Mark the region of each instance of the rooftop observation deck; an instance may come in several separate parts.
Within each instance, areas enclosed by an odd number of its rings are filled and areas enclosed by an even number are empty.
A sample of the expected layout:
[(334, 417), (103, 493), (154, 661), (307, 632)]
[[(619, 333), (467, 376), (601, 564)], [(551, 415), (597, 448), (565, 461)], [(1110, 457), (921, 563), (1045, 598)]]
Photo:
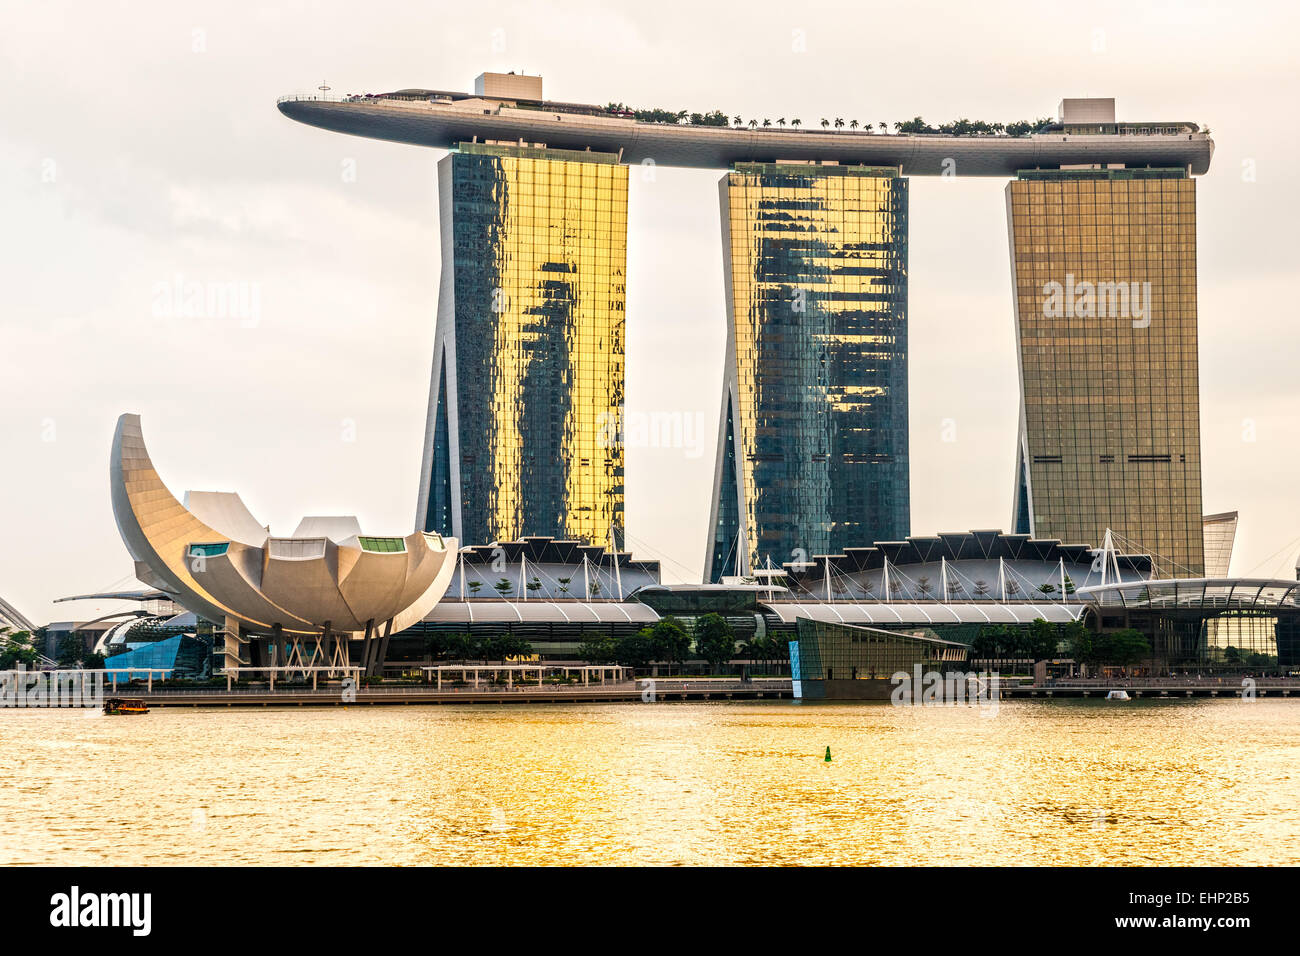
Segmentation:
[(1127, 167), (1184, 167), (1196, 176), (1208, 171), (1214, 142), (1193, 123), (1172, 122), (1107, 124), (1086, 128), (1062, 126), (1022, 136), (1002, 135), (893, 134), (839, 129), (730, 127), (643, 122), (590, 105), (504, 99), (432, 90), (405, 90), (390, 94), (355, 96), (292, 95), (280, 98), (277, 108), (290, 119), (331, 131), (427, 147), (449, 149), (461, 142), (521, 143), (559, 149), (616, 153), (623, 163), (723, 169), (745, 162), (813, 161), (875, 166), (898, 166), (904, 175), (1014, 176), (1018, 170), (1094, 164), (1121, 164)]

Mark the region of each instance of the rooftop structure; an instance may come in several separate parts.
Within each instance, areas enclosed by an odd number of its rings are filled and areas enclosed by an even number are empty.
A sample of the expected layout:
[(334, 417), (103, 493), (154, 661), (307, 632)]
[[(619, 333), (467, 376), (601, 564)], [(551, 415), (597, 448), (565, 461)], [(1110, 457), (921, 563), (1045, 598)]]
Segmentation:
[[(281, 98), (277, 104), (284, 116), (331, 131), (428, 147), (451, 148), (461, 142), (492, 142), (617, 153), (623, 163), (723, 169), (742, 162), (810, 161), (897, 167), (903, 175), (1012, 176), (1019, 170), (1096, 163), (1185, 168), (1198, 175), (1208, 171), (1214, 143), (1195, 123), (1180, 121), (1115, 123), (1112, 100), (1109, 114), (1089, 100), (1065, 100), (1061, 105), (1072, 125), (1058, 124), (1026, 136), (991, 135), (893, 134), (829, 128), (755, 128), (643, 122), (600, 106), (542, 100), (540, 78), (484, 73), (473, 94), (429, 89), (405, 89), (389, 93), (342, 96), (294, 95)], [(536, 99), (524, 95), (535, 82)]]

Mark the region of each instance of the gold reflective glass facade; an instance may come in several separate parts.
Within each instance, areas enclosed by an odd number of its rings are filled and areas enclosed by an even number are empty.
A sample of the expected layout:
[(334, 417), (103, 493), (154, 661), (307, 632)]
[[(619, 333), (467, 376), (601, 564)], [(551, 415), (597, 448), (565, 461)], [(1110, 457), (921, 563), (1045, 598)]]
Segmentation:
[(624, 458), (621, 444), (609, 439), (623, 413), (625, 371), (625, 294), (628, 170), (611, 154), (463, 143), (441, 166), (443, 203), (452, 203), (450, 223), (444, 207), (444, 255), (455, 258), (450, 276), (444, 269), (439, 340), (429, 434), (432, 450), (424, 502), (426, 530), (454, 533), (466, 545), (543, 535), (603, 544), (622, 542), (624, 521)]
[(1009, 222), (1022, 404), (1014, 518), (1017, 532), (1099, 546), (1108, 527), (1122, 536), (1125, 548), (1151, 554), (1159, 576), (1198, 576), (1204, 569), (1198, 385), (1195, 183), (1181, 170), (1133, 169), (1022, 172), (1006, 189)]
[(713, 513), (705, 568), (713, 581), (726, 574), (905, 537), (910, 531), (907, 390), (907, 182), (892, 168), (790, 164), (740, 164), (720, 182), (730, 339)]

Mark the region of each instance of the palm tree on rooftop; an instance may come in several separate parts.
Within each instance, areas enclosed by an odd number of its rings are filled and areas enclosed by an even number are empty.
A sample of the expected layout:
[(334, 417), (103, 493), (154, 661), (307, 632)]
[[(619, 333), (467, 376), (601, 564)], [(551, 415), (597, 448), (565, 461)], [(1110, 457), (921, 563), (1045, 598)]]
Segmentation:
[(837, 117), (834, 121), (834, 126), (838, 129), (843, 128), (845, 124), (844, 119)]
[(850, 128), (854, 130), (858, 129), (860, 124), (856, 119), (852, 119), (849, 124)]
[(762, 124), (764, 128), (769, 128), (772, 124), (770, 119), (765, 118)]
[(756, 128), (758, 124), (757, 120), (751, 119), (748, 124), (751, 129)]
[(733, 118), (733, 124), (739, 127), (743, 124), (743, 120), (741, 116), (738, 115)]
[(802, 125), (801, 119), (797, 118), (791, 119), (791, 127), (798, 127)]
[(786, 119), (783, 117), (777, 120), (777, 125), (783, 128), (786, 124)]
[(829, 122), (826, 118), (822, 118), (820, 122), (822, 127), (825, 129), (829, 126)]
[(878, 124), (878, 128), (883, 132), (888, 132), (889, 126), (890, 125), (886, 122), (883, 121)]

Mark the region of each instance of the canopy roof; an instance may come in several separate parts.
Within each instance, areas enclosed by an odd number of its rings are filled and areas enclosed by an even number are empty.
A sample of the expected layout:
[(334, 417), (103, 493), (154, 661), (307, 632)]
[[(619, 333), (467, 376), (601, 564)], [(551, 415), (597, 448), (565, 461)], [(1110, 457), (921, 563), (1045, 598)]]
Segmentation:
[(891, 603), (819, 603), (815, 604), (773, 602), (763, 605), (784, 623), (794, 623), (798, 618), (829, 623), (880, 625), (1008, 624), (1026, 625), (1040, 618), (1053, 623), (1066, 623), (1080, 619), (1087, 608), (1080, 604), (1040, 603), (927, 603), (913, 604)]
[(1213, 610), (1224, 609), (1250, 609), (1267, 610), (1281, 607), (1296, 608), (1300, 581), (1282, 579), (1226, 578), (1190, 578), (1161, 580), (1078, 588), (1076, 598), (1098, 605), (1132, 608), (1176, 608)]
[(658, 621), (659, 617), (651, 607), (635, 602), (582, 602), (521, 601), (517, 602), (489, 599), (478, 601), (444, 601), (439, 603), (423, 618), (427, 623), (629, 623), (650, 625)]

